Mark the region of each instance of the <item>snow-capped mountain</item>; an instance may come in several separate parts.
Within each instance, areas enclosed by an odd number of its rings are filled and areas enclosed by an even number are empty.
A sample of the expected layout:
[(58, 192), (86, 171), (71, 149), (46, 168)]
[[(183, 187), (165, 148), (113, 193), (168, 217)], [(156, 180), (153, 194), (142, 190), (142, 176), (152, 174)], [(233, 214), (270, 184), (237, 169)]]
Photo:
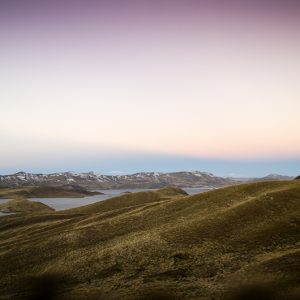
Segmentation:
[(29, 186), (38, 186), (42, 185), (51, 186), (57, 186), (69, 184), (79, 185), (87, 188), (98, 189), (137, 188), (160, 188), (160, 187), (172, 185), (180, 187), (213, 187), (229, 185), (238, 183), (236, 181), (226, 178), (218, 177), (206, 172), (195, 171), (193, 172), (176, 172), (170, 173), (148, 172), (137, 173), (129, 175), (105, 175), (97, 174), (93, 172), (83, 173), (66, 172), (49, 174), (36, 174), (21, 172), (10, 175), (0, 175), (0, 187)]

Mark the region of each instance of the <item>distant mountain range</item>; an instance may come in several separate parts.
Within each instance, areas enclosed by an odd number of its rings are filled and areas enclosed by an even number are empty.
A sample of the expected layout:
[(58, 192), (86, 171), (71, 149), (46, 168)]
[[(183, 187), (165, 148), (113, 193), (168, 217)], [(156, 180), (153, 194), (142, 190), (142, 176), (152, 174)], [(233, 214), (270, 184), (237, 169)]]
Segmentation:
[(23, 172), (19, 172), (11, 175), (0, 175), (0, 187), (33, 186), (53, 186), (78, 185), (90, 189), (109, 189), (144, 188), (160, 188), (166, 186), (191, 187), (216, 187), (232, 185), (244, 182), (266, 181), (275, 180), (291, 180), (293, 177), (271, 174), (261, 178), (225, 178), (216, 176), (210, 173), (198, 171), (188, 172), (181, 172), (164, 173), (158, 172), (144, 172), (127, 175), (103, 175), (92, 172), (84, 173), (66, 172), (47, 174), (35, 174)]
[(48, 174), (36, 174), (21, 172), (10, 175), (0, 175), (0, 187), (33, 186), (58, 186), (71, 184), (80, 186), (91, 189), (115, 189), (138, 188), (160, 188), (166, 186), (191, 187), (217, 187), (237, 184), (238, 181), (233, 179), (218, 177), (210, 173), (197, 171), (191, 172), (175, 172), (171, 173), (149, 172), (145, 172), (128, 175), (105, 175), (95, 174), (94, 172), (82, 173), (67, 172)]
[(264, 181), (281, 180), (293, 180), (294, 178), (295, 177), (288, 176), (277, 174), (270, 174), (264, 177), (258, 178), (251, 178), (250, 181)]
[(290, 176), (283, 175), (277, 174), (269, 174), (269, 175), (262, 177), (244, 177), (236, 178), (230, 177), (231, 179), (240, 181), (241, 182), (251, 182), (266, 181), (270, 181), (287, 180), (291, 180), (295, 179), (294, 177)]

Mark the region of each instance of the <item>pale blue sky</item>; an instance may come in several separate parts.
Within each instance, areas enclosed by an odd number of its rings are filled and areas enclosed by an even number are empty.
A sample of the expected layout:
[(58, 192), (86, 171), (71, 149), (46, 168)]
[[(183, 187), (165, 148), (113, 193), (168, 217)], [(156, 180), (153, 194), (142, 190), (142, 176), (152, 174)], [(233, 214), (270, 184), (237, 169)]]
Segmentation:
[(66, 171), (84, 172), (93, 171), (102, 174), (111, 174), (119, 175), (147, 171), (173, 172), (180, 171), (193, 171), (197, 170), (211, 172), (216, 175), (228, 177), (250, 177), (263, 176), (276, 173), (284, 175), (295, 176), (300, 175), (300, 159), (282, 160), (222, 160), (202, 159), (165, 155), (158, 156), (154, 155), (144, 155), (136, 153), (132, 155), (116, 155), (112, 156), (106, 155), (85, 155), (63, 159), (57, 159), (53, 161), (37, 161), (31, 164), (21, 163), (4, 168), (0, 170), (2, 174), (8, 174), (23, 170), (28, 172), (39, 173), (41, 172), (46, 173)]

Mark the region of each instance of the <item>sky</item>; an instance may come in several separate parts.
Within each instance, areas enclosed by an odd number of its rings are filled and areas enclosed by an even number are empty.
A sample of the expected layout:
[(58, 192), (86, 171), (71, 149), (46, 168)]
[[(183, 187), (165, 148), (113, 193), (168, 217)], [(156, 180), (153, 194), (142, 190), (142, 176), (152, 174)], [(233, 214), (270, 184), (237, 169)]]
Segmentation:
[(261, 176), (271, 173), (279, 173), (292, 176), (300, 174), (300, 1), (247, 1), (229, 0), (225, 1), (177, 0), (111, 0), (107, 1), (79, 0), (12, 0), (0, 1), (0, 174), (8, 174), (22, 170), (30, 172), (93, 171), (100, 173), (130, 173), (142, 171), (165, 171), (196, 170), (207, 171), (224, 176)]

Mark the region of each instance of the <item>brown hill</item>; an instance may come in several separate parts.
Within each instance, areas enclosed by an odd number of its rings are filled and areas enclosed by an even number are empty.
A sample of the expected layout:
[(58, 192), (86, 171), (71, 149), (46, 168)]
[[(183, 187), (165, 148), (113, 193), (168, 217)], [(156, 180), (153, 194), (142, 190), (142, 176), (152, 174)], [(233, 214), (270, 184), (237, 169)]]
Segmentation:
[[(165, 191), (136, 193), (122, 196), (76, 209), (39, 215), (13, 216), (0, 217), (0, 283), (1, 295), (3, 299), (36, 297), (39, 292), (43, 293), (56, 291), (60, 299), (230, 299), (233, 291), (242, 284), (260, 284), (256, 297), (238, 296), (234, 299), (276, 299), (291, 299), (300, 295), (299, 288), (299, 269), (300, 181), (262, 182), (224, 188), (192, 196), (184, 196), (182, 192), (170, 189), (165, 197)], [(266, 298), (259, 298), (263, 293)], [(242, 293), (247, 294), (246, 288)]]
[(54, 211), (54, 209), (40, 202), (35, 201), (31, 201), (24, 199), (20, 198), (22, 199), (17, 199), (11, 200), (3, 204), (0, 204), (0, 211), (5, 213), (16, 212), (28, 213), (31, 212), (49, 212)]
[(102, 194), (98, 192), (92, 192), (85, 189), (79, 186), (71, 185), (66, 186), (59, 187), (43, 186), (37, 187), (33, 186), (29, 187), (20, 187), (4, 188), (0, 188), (0, 198), (46, 198), (51, 197), (49, 198), (64, 197), (82, 197), (95, 195)]

